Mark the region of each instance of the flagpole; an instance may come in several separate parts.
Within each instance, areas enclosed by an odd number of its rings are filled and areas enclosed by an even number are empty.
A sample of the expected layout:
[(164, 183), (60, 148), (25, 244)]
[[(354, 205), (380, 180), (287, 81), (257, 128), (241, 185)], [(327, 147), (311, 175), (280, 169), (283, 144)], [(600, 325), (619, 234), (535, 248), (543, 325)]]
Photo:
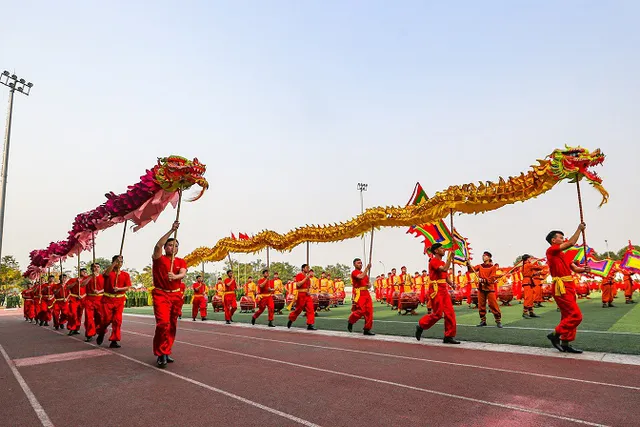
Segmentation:
[[(372, 264), (372, 257), (373, 245), (374, 227), (372, 227), (371, 232), (370, 243), (369, 260), (369, 264)], [(369, 273), (370, 275), (370, 272)]]
[[(174, 221), (178, 222), (179, 221), (181, 205), (182, 195), (182, 189), (178, 189), (179, 198), (177, 208), (176, 220)], [(175, 259), (175, 249), (172, 254), (171, 259), (170, 272), (173, 272), (174, 261)], [(177, 234), (178, 230), (176, 229), (174, 233), (174, 239), (176, 240), (175, 244), (177, 244)], [(174, 249), (178, 247), (174, 245)]]
[[(453, 234), (454, 225), (453, 214), (453, 209), (450, 209), (450, 225), (451, 231), (450, 229), (451, 237), (451, 245), (452, 243), (451, 249), (454, 253), (454, 257), (455, 255), (455, 246)], [(455, 288), (455, 263), (456, 262), (452, 261), (452, 283), (454, 290)]]
[[(579, 180), (579, 177), (576, 181), (578, 202), (579, 208), (580, 222), (584, 224), (584, 218), (582, 202), (581, 191)], [(587, 246), (585, 230), (583, 228), (582, 233), (583, 240), (584, 258), (584, 264), (586, 267), (587, 263)]]
[(267, 270), (269, 269), (270, 265), (269, 251), (269, 247), (267, 245), (266, 250), (267, 266)]
[(124, 225), (123, 231), (120, 248), (119, 255), (120, 256), (122, 256), (125, 239), (127, 227), (127, 224), (128, 220), (125, 220)]

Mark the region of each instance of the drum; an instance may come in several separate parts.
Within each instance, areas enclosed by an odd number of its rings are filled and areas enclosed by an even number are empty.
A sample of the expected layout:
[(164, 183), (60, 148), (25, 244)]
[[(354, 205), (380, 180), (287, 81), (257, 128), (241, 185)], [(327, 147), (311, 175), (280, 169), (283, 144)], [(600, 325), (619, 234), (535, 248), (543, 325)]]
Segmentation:
[(583, 283), (578, 283), (576, 287), (576, 293), (578, 297), (583, 298), (588, 296), (590, 292), (588, 285), (589, 284)]
[(274, 307), (275, 311), (279, 314), (281, 314), (282, 309), (284, 309), (285, 305), (285, 299), (283, 295), (281, 294), (274, 294), (273, 297)]
[(216, 312), (222, 311), (224, 310), (223, 301), (222, 297), (218, 296), (219, 295), (214, 295), (212, 299), (212, 305), (215, 313)]
[(551, 284), (547, 283), (543, 283), (542, 286), (542, 296), (543, 300), (547, 301), (551, 299), (553, 297), (552, 286)]
[(394, 291), (392, 295), (392, 299), (391, 306), (393, 307), (397, 307), (398, 305), (399, 300), (400, 296), (400, 292), (398, 291)]
[(317, 310), (327, 310), (329, 307), (331, 298), (329, 294), (327, 293), (320, 293), (317, 298), (318, 304)]
[(398, 309), (401, 310), (405, 310), (407, 313), (417, 309), (419, 305), (419, 300), (415, 292), (406, 292), (401, 294)]
[(346, 295), (344, 291), (340, 291), (335, 294), (336, 296), (338, 306), (339, 305), (343, 305)]
[(330, 306), (333, 307), (337, 307), (338, 305), (338, 303), (337, 294), (333, 293), (335, 294), (330, 294)]
[(454, 290), (450, 289), (449, 288), (448, 293), (449, 293), (452, 304), (456, 305), (455, 304), (455, 295)]
[(478, 289), (476, 288), (472, 288), (470, 294), (471, 304), (478, 305)]
[(453, 301), (452, 301), (454, 305), (456, 304), (461, 305), (464, 297), (464, 290), (459, 288), (453, 291), (454, 295)]
[(311, 294), (311, 296), (313, 303), (314, 307), (314, 311), (318, 311), (319, 307), (319, 298), (318, 294)]
[(593, 292), (594, 291), (598, 291), (600, 287), (598, 282), (597, 282), (594, 281), (589, 283), (589, 290)]
[(513, 298), (514, 297), (512, 287), (511, 285), (503, 285), (498, 289), (497, 294), (497, 299), (502, 302), (502, 305), (508, 306)]
[(240, 306), (241, 312), (254, 312), (255, 310), (255, 304), (254, 300), (247, 296), (242, 296), (240, 300)]

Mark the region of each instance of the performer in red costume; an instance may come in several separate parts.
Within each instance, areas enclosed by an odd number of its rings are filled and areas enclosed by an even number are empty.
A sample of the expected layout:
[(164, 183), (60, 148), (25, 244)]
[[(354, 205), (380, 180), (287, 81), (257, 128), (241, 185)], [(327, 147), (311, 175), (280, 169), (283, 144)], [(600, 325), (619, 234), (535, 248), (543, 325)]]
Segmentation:
[(431, 246), (430, 251), (434, 255), (429, 262), (429, 293), (432, 303), (432, 313), (422, 317), (416, 327), (415, 338), (420, 341), (424, 329), (428, 329), (434, 325), (443, 317), (445, 324), (444, 343), (451, 344), (461, 344), (455, 339), (456, 331), (456, 320), (455, 313), (449, 293), (447, 284), (452, 285), (448, 276), (448, 272), (453, 260), (454, 252), (450, 252), (446, 262), (441, 259), (444, 257), (445, 251), (439, 242)]
[(196, 282), (192, 285), (193, 290), (192, 307), (192, 320), (195, 321), (199, 311), (202, 321), (208, 320), (206, 319), (207, 313), (207, 293), (208, 289), (207, 288), (206, 283), (204, 283), (202, 275), (198, 275), (196, 278)]
[(257, 318), (263, 313), (265, 309), (268, 309), (268, 327), (276, 327), (273, 323), (275, 311), (273, 297), (274, 287), (273, 280), (269, 280), (269, 270), (266, 269), (262, 271), (263, 277), (258, 280), (257, 287), (257, 304), (258, 310), (252, 317), (251, 324), (254, 325)]
[(121, 271), (123, 264), (123, 257), (119, 255), (112, 256), (112, 264), (105, 271), (103, 275), (104, 279), (104, 295), (102, 298), (102, 312), (103, 316), (101, 324), (97, 331), (98, 336), (96, 342), (98, 345), (102, 344), (107, 327), (111, 324), (110, 348), (120, 348), (122, 320), (122, 316), (125, 304), (126, 292), (131, 286), (130, 275), (125, 271)]
[(365, 321), (363, 335), (372, 336), (376, 335), (371, 330), (373, 326), (373, 303), (369, 291), (369, 278), (368, 274), (371, 268), (371, 264), (367, 265), (364, 271), (362, 271), (363, 264), (361, 258), (357, 258), (353, 261), (354, 269), (351, 274), (354, 296), (353, 301), (356, 305), (349, 318), (347, 327), (349, 332), (352, 332), (354, 324), (364, 316)]
[(94, 262), (91, 266), (92, 271), (92, 275), (85, 279), (86, 292), (85, 305), (85, 342), (91, 342), (102, 322), (103, 317), (102, 300), (104, 292), (104, 277), (100, 273), (100, 266)]
[(586, 224), (581, 223), (574, 234), (570, 239), (565, 241), (563, 231), (553, 230), (545, 237), (550, 246), (547, 250), (547, 262), (553, 281), (553, 295), (561, 314), (561, 320), (553, 332), (547, 335), (553, 346), (561, 352), (576, 353), (582, 353), (582, 351), (571, 346), (570, 343), (575, 340), (577, 329), (582, 320), (582, 314), (576, 300), (575, 282), (572, 273), (587, 273), (591, 270), (588, 266), (580, 267), (573, 263), (571, 257), (562, 251), (575, 245), (582, 231), (586, 229)]
[(80, 277), (71, 279), (66, 283), (70, 293), (69, 298), (69, 306), (68, 327), (69, 331), (68, 335), (75, 335), (79, 334), (82, 318), (84, 311), (86, 293), (85, 280), (88, 276), (85, 268), (80, 269)]
[(226, 324), (229, 324), (234, 321), (232, 319), (233, 315), (237, 309), (236, 293), (236, 289), (237, 285), (232, 270), (227, 270), (227, 278), (225, 278), (224, 283), (225, 290), (224, 293), (223, 304)]
[(287, 328), (290, 328), (293, 323), (302, 312), (304, 310), (306, 314), (307, 324), (307, 330), (316, 330), (314, 325), (315, 317), (315, 311), (313, 301), (309, 294), (309, 290), (311, 282), (312, 272), (307, 264), (303, 264), (301, 267), (301, 272), (296, 275), (295, 280), (295, 284), (298, 294), (297, 293), (296, 307), (294, 311), (290, 313)]

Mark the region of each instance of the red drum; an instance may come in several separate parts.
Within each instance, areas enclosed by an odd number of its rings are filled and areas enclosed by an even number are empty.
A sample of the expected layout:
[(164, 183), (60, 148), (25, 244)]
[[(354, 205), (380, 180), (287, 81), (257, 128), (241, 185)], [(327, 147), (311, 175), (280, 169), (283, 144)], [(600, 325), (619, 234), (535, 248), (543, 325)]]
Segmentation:
[(337, 296), (334, 292), (334, 294), (330, 294), (330, 306), (333, 307), (337, 307), (338, 305), (338, 301)]
[(590, 292), (589, 288), (587, 284), (582, 282), (577, 284), (576, 289), (576, 293), (578, 297), (583, 298), (588, 296)]
[(592, 291), (597, 291), (601, 288), (600, 287), (598, 282), (590, 282), (589, 285), (589, 290)]
[(455, 304), (461, 305), (464, 298), (465, 294), (463, 289), (458, 288), (453, 291), (453, 298), (452, 303)]
[(399, 302), (398, 310), (405, 310), (405, 314), (417, 309), (419, 305), (419, 300), (415, 292), (406, 292), (401, 294)]
[(285, 299), (283, 295), (281, 294), (274, 294), (273, 296), (274, 308), (276, 313), (281, 314), (282, 309), (285, 307)]
[(400, 292), (398, 291), (394, 291), (392, 295), (392, 299), (391, 306), (393, 307), (397, 307), (398, 305), (399, 300), (400, 296)]
[(218, 296), (219, 295), (214, 295), (212, 299), (212, 305), (215, 313), (216, 312), (223, 311), (224, 309), (222, 297)]
[(476, 288), (472, 288), (470, 294), (471, 303), (477, 306), (478, 304), (478, 289)]
[(542, 286), (542, 296), (543, 300), (548, 301), (553, 297), (552, 289), (552, 285), (548, 283), (543, 283)]
[(338, 305), (343, 305), (346, 295), (344, 291), (340, 291), (335, 294), (336, 296), (337, 301)]
[(319, 298), (318, 294), (311, 294), (311, 296), (313, 303), (314, 307), (314, 311), (318, 311), (319, 307)]
[[(329, 294), (327, 293), (320, 293), (317, 298), (318, 304), (317, 310), (327, 310), (329, 307), (331, 298)], [(314, 306), (315, 304), (315, 299), (314, 301)]]
[(247, 296), (242, 296), (240, 300), (240, 304), (241, 312), (250, 312), (248, 311), (254, 312), (255, 310), (255, 301), (249, 297)]
[(503, 285), (498, 289), (497, 294), (497, 299), (502, 302), (502, 305), (508, 306), (510, 305), (510, 301), (514, 298), (512, 287), (511, 285)]

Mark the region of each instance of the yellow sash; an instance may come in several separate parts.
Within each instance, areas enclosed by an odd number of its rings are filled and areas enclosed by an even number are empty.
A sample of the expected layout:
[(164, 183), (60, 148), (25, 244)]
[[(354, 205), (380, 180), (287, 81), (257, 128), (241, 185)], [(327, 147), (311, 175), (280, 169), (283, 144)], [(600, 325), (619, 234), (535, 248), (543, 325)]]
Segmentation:
[(553, 282), (555, 286), (555, 295), (557, 296), (561, 296), (565, 294), (566, 293), (566, 289), (564, 283), (564, 281), (570, 281), (575, 283), (574, 280), (573, 276), (566, 276), (562, 277), (553, 277)]
[(436, 297), (438, 292), (438, 283), (442, 283), (447, 284), (446, 279), (442, 279), (435, 281), (431, 281), (432, 284), (433, 282), (433, 287), (434, 291), (430, 296), (432, 299)]
[(105, 291), (104, 296), (105, 296), (113, 298), (126, 298), (126, 295), (124, 294), (116, 294), (106, 293)]
[(353, 302), (355, 302), (357, 303), (360, 297), (361, 293), (361, 291), (366, 290), (368, 290), (367, 287), (359, 287), (361, 288), (356, 288), (354, 289), (355, 293), (355, 298), (354, 296)]

